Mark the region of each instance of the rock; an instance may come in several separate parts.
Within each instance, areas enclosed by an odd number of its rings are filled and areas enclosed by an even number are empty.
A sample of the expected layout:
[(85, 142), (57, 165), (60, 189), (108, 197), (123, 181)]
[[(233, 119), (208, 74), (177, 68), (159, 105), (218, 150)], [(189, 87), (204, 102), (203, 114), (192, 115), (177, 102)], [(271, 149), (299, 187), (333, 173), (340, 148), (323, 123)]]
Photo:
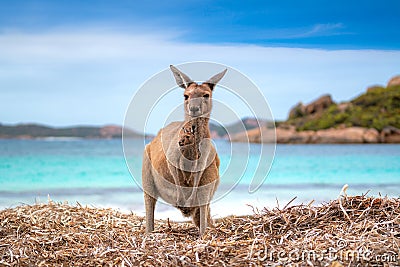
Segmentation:
[(314, 135), (315, 135), (315, 131), (303, 131), (301, 132), (297, 132), (297, 134), (293, 136), (292, 141), (292, 143), (300, 144), (304, 144), (311, 143), (311, 141)]
[[(304, 131), (298, 132), (292, 127), (278, 127), (276, 130), (276, 142), (279, 144), (306, 144), (313, 143), (317, 144), (324, 143), (328, 144), (375, 143), (380, 143), (383, 138), (391, 142), (400, 142), (400, 129), (396, 129), (396, 135), (393, 134), (393, 129), (388, 129), (385, 136), (382, 137), (376, 129), (359, 127), (337, 128), (333, 128), (315, 131)], [(238, 142), (267, 143), (273, 143), (275, 140), (275, 135), (273, 129), (262, 127), (261, 129), (257, 128), (231, 136), (231, 141)]]
[(324, 95), (307, 105), (305, 105), (301, 102), (300, 102), (290, 110), (289, 115), (289, 119), (293, 119), (313, 114), (322, 112), (323, 111), (327, 108), (334, 103), (330, 95), (328, 94), (329, 95)]
[(400, 143), (400, 129), (391, 126), (387, 126), (382, 130), (380, 135), (381, 141), (381, 142), (386, 143)]
[(245, 132), (238, 133), (230, 136), (230, 140), (234, 142), (241, 142), (262, 143), (274, 143), (276, 140), (275, 136), (276, 136), (275, 130), (272, 128), (263, 127), (259, 128), (256, 128), (249, 130)]
[(338, 103), (337, 107), (340, 112), (345, 112), (347, 109), (352, 107), (354, 105), (350, 102), (344, 102), (339, 104)]
[(291, 138), (295, 135), (296, 131), (294, 129), (290, 129), (280, 128), (279, 127), (276, 129), (277, 143), (290, 143)]
[(324, 110), (334, 103), (330, 95), (324, 95), (319, 98), (306, 106), (305, 108), (305, 112), (307, 115), (311, 114), (318, 113)]
[(260, 128), (256, 128), (247, 131), (234, 134), (230, 136), (230, 140), (233, 142), (244, 142), (259, 143), (261, 142), (260, 137)]
[(247, 129), (251, 129), (264, 125), (265, 121), (254, 119), (256, 118), (246, 118), (242, 120), (243, 123), (246, 128)]
[(383, 86), (379, 85), (374, 85), (367, 88), (367, 93), (370, 93), (381, 89), (384, 88)]
[(261, 137), (260, 135), (259, 142), (266, 143), (272, 143), (276, 142), (276, 130), (273, 128), (262, 127), (261, 130), (262, 135)]
[(380, 141), (380, 137), (379, 133), (376, 129), (372, 128), (366, 129), (363, 135), (363, 138), (365, 143), (379, 143)]
[(305, 114), (305, 105), (301, 102), (300, 102), (290, 110), (289, 115), (289, 119), (292, 119), (304, 116)]
[(279, 143), (286, 144), (284, 143), (301, 144), (310, 143), (312, 138), (315, 133), (314, 131), (306, 131), (298, 132), (294, 129), (276, 128), (277, 143)]
[(342, 129), (335, 129), (331, 128), (329, 129), (316, 131), (316, 132), (311, 141), (313, 143), (335, 143), (339, 144), (352, 143), (378, 143), (380, 139), (378, 131), (374, 129), (369, 129), (361, 127), (349, 127)]
[(400, 85), (400, 75), (397, 75), (390, 79), (387, 85), (387, 87), (395, 86)]
[(313, 143), (363, 143), (363, 128), (359, 128), (353, 129), (353, 126), (350, 130), (350, 128), (342, 129), (331, 129), (321, 130), (317, 131), (312, 140)]
[(331, 105), (335, 103), (330, 95), (324, 95), (307, 105), (305, 105), (301, 102), (300, 102), (290, 110), (289, 115), (289, 119), (293, 119), (321, 112), (328, 108)]

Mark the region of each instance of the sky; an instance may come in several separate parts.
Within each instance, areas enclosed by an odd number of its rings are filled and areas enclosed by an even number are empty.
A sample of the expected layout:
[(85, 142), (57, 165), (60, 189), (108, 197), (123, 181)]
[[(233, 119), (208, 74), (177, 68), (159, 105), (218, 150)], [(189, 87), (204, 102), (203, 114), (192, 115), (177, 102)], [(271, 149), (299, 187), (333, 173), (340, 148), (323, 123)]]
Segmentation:
[[(307, 103), (326, 93), (330, 93), (335, 101), (346, 101), (362, 93), (369, 86), (377, 84), (385, 85), (392, 76), (400, 74), (400, 28), (400, 1), (287, 1), (174, 1), (114, 1), (96, 0), (42, 1), (3, 0), (0, 9), (0, 123), (12, 124), (21, 123), (38, 123), (57, 126), (123, 124), (125, 112), (133, 96), (145, 81), (171, 64), (177, 65), (193, 61), (208, 61), (230, 66), (247, 76), (260, 88), (267, 100), (275, 119), (282, 120), (286, 118), (290, 108), (300, 101)], [(159, 127), (155, 121), (149, 128), (152, 133)]]

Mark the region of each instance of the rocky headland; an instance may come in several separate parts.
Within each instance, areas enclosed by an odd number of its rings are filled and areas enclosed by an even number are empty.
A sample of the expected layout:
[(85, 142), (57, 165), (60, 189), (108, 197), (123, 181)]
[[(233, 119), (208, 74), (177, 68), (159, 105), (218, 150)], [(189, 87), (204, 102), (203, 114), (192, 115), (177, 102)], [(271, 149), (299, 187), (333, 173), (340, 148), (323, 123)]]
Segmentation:
[[(276, 123), (276, 143), (311, 144), (325, 143), (338, 144), (345, 144), (352, 143), (356, 144), (369, 143), (400, 143), (400, 76), (395, 76), (390, 80), (386, 86), (375, 85), (367, 88), (365, 92), (359, 96), (349, 101), (337, 103), (333, 101), (331, 95), (324, 95), (308, 104), (299, 103), (290, 110), (288, 120)], [(231, 141), (243, 142), (268, 143), (273, 142), (273, 129), (264, 125), (260, 127), (249, 129), (248, 131), (237, 133), (231, 136)]]

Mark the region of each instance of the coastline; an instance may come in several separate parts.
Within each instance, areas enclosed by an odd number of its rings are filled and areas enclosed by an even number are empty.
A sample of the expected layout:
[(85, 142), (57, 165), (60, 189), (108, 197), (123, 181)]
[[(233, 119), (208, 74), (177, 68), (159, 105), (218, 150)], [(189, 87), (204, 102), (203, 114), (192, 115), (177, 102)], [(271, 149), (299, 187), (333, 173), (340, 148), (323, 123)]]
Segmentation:
[(373, 128), (357, 127), (347, 127), (331, 128), (320, 130), (314, 130), (298, 131), (295, 127), (289, 126), (280, 126), (275, 129), (275, 133), (273, 129), (264, 127), (252, 129), (248, 131), (235, 134), (231, 137), (231, 141), (236, 142), (265, 143), (290, 144), (400, 144), (400, 129), (392, 127), (386, 127), (380, 132)]
[[(212, 125), (211, 135), (214, 140), (222, 140), (234, 142), (267, 143), (288, 144), (377, 144), (381, 143), (400, 144), (400, 129), (392, 126), (386, 126), (379, 130), (373, 127), (349, 126), (342, 124), (331, 127), (314, 130), (303, 130), (286, 122), (271, 122), (271, 123), (253, 118), (247, 118), (223, 128), (219, 126)], [(24, 140), (55, 141), (99, 140), (122, 140), (122, 134), (125, 138), (141, 140), (145, 139), (150, 141), (155, 136), (146, 133), (140, 134), (130, 129), (124, 129), (123, 126), (111, 125), (107, 125), (102, 127), (88, 126), (57, 128), (36, 124), (28, 124), (4, 125), (0, 123), (0, 140)], [(237, 124), (242, 124), (250, 129), (242, 131), (233, 130)], [(225, 134), (220, 134), (221, 130)], [(228, 129), (231, 129), (228, 134)]]
[(50, 202), (46, 204), (20, 206), (0, 211), (0, 264), (7, 266), (16, 265), (107, 265), (118, 266), (157, 265), (161, 266), (194, 265), (210, 266), (219, 265), (237, 266), (248, 265), (265, 265), (329, 266), (333, 267), (353, 265), (399, 265), (400, 229), (400, 198), (372, 198), (364, 195), (341, 198), (319, 206), (286, 204), (283, 208), (256, 210), (252, 215), (242, 216), (230, 216), (215, 220), (214, 228), (208, 228), (205, 235), (199, 239), (197, 230), (192, 223), (185, 222), (179, 223), (163, 220), (156, 220), (156, 232), (145, 235), (144, 218), (132, 213), (124, 214), (112, 209), (89, 208), (81, 205), (72, 206)]
[[(294, 126), (279, 126), (275, 129), (264, 126), (243, 132), (235, 133), (230, 136), (225, 136), (221, 137), (214, 133), (213, 134), (216, 140), (222, 140), (236, 142), (264, 143), (291, 144), (400, 144), (400, 129), (393, 127), (387, 127), (380, 131), (373, 128), (357, 127), (336, 127), (318, 130), (312, 130), (298, 131)], [(22, 140), (57, 141), (97, 140), (121, 140), (121, 134), (97, 136), (34, 136), (27, 134), (12, 136), (0, 135), (0, 140)], [(131, 138), (141, 140), (144, 138), (147, 140), (151, 140), (153, 136), (149, 135), (145, 135), (141, 139), (136, 136)], [(122, 126), (120, 130), (122, 134)]]

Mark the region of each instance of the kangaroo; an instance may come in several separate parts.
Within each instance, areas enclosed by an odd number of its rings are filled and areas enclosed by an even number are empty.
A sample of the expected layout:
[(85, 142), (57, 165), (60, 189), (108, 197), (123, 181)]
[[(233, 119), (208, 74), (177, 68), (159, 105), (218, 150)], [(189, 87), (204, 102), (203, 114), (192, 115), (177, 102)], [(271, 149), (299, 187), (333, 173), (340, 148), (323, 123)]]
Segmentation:
[(142, 176), (146, 214), (146, 232), (152, 232), (154, 228), (154, 211), (157, 200), (159, 196), (167, 202), (181, 210), (182, 214), (187, 217), (191, 216), (194, 223), (199, 229), (200, 237), (204, 234), (207, 227), (212, 225), (209, 205), (219, 183), (219, 167), (220, 161), (215, 149), (210, 140), (209, 120), (212, 107), (212, 94), (216, 84), (224, 77), (226, 69), (200, 84), (193, 82), (190, 78), (171, 64), (170, 68), (178, 85), (184, 89), (184, 106), (185, 118), (183, 122), (175, 122), (171, 123), (159, 131), (157, 135), (145, 148), (143, 157)]

